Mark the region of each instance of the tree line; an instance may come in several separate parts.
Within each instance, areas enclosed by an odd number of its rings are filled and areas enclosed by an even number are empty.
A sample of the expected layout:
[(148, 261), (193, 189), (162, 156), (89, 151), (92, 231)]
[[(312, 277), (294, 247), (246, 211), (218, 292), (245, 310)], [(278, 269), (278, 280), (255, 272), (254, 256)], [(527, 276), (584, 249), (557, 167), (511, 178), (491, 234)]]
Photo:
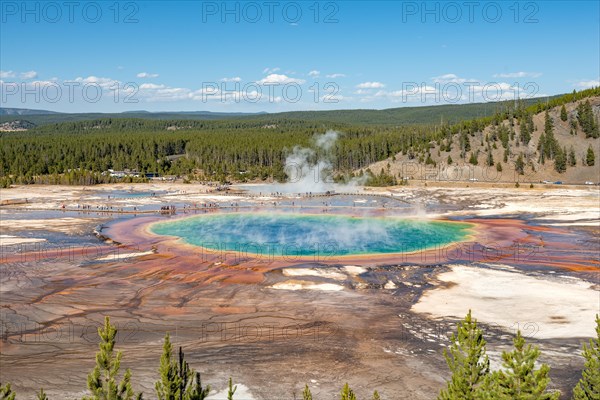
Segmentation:
[(296, 146), (313, 147), (319, 157), (320, 150), (313, 145), (312, 138), (317, 134), (332, 129), (344, 132), (332, 150), (334, 167), (340, 171), (350, 171), (388, 157), (408, 147), (423, 147), (437, 135), (430, 127), (394, 127), (350, 126), (292, 121), (275, 121), (270, 124), (236, 121), (179, 121), (115, 120), (109, 119), (77, 122), (43, 126), (27, 132), (7, 134), (3, 137), (0, 152), (0, 176), (10, 183), (27, 184), (39, 183), (54, 184), (85, 184), (106, 183), (114, 181), (105, 171), (112, 170), (133, 170), (140, 174), (155, 173), (166, 175), (188, 176), (200, 180), (225, 181), (265, 180), (269, 178), (285, 181), (286, 177), (284, 169), (286, 158)]

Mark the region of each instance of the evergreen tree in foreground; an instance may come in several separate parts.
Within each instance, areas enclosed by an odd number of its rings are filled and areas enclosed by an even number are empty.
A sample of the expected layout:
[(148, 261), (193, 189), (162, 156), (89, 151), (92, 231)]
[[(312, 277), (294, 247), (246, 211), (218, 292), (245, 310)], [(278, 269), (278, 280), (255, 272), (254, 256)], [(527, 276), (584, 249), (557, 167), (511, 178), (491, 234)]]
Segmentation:
[(200, 372), (195, 372), (195, 385), (191, 385), (191, 390), (186, 400), (203, 400), (207, 398), (209, 394), (210, 390), (210, 384), (203, 388), (202, 385)]
[(583, 356), (585, 359), (584, 369), (582, 372), (582, 377), (574, 389), (573, 394), (573, 400), (600, 400), (600, 317), (596, 314), (596, 339), (590, 339), (589, 346), (583, 344)]
[(46, 394), (43, 389), (40, 389), (40, 391), (37, 395), (37, 400), (48, 400), (48, 398)]
[(232, 379), (230, 376), (228, 386), (228, 395), (227, 400), (233, 400), (233, 396), (235, 393), (237, 389), (237, 385), (233, 386), (232, 383)]
[(303, 400), (312, 400), (312, 395), (309, 388), (307, 384), (306, 384), (302, 394), (303, 396)]
[(342, 389), (340, 395), (341, 393), (341, 400), (356, 400), (356, 396), (353, 391), (349, 386), (347, 382)]
[(117, 385), (117, 378), (120, 367), (122, 354), (119, 350), (115, 355), (114, 347), (117, 330), (115, 326), (111, 325), (108, 315), (105, 319), (104, 327), (97, 330), (100, 337), (99, 352), (96, 353), (96, 365), (92, 371), (88, 376), (88, 388), (93, 396), (85, 396), (84, 400), (120, 400), (143, 399), (141, 394), (135, 395), (131, 385), (131, 371), (127, 369), (121, 381)]
[(179, 400), (180, 396), (181, 380), (178, 369), (178, 364), (172, 357), (172, 346), (170, 340), (170, 336), (167, 332), (163, 347), (163, 352), (161, 356), (159, 370), (160, 376), (160, 380), (155, 383), (155, 389), (159, 400)]
[(15, 400), (16, 392), (12, 391), (10, 383), (8, 383), (4, 386), (3, 387), (0, 383), (0, 400)]
[(377, 390), (375, 390), (373, 394), (373, 396), (372, 400), (380, 400), (380, 398), (379, 394)]
[(489, 373), (489, 360), (485, 352), (486, 341), (484, 340), (482, 330), (478, 328), (476, 320), (472, 318), (470, 309), (465, 319), (458, 326), (458, 332), (451, 337), (451, 344), (448, 350), (444, 349), (444, 355), (448, 365), (452, 373), (452, 377), (447, 383), (447, 388), (441, 391), (438, 397), (441, 400), (453, 400), (457, 399), (466, 400), (476, 399), (481, 386), (485, 378)]
[(166, 334), (159, 368), (160, 380), (156, 382), (155, 387), (158, 399), (161, 400), (204, 400), (208, 395), (210, 391), (210, 386), (202, 387), (200, 373), (196, 372), (190, 368), (184, 358), (184, 354), (181, 347), (179, 349), (179, 362), (175, 360), (172, 353), (172, 346), (169, 334)]
[(502, 356), (503, 362), (503, 369), (496, 371), (486, 378), (485, 389), (482, 393), (481, 399), (500, 400), (555, 400), (560, 398), (560, 392), (547, 392), (546, 389), (550, 382), (549, 373), (550, 367), (546, 364), (542, 364), (539, 369), (535, 369), (535, 364), (540, 354), (540, 350), (537, 346), (525, 345), (525, 340), (519, 330), (514, 340), (514, 350), (511, 352), (503, 352)]

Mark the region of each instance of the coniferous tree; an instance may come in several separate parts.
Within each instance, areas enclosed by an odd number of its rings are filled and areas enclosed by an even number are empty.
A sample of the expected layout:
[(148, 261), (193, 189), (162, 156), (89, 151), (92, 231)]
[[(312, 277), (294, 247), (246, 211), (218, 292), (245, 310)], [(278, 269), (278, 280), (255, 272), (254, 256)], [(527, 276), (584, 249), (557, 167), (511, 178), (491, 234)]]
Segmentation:
[(524, 162), (523, 155), (521, 152), (515, 162), (515, 170), (518, 174), (523, 175), (524, 173), (525, 164)]
[(585, 102), (580, 103), (577, 109), (578, 113), (578, 117), (579, 123), (587, 138), (596, 138), (600, 137), (600, 131), (589, 100)]
[(577, 123), (577, 119), (573, 118), (572, 118), (569, 123), (571, 132), (571, 134), (575, 135), (577, 132), (577, 128), (578, 124)]
[(576, 166), (577, 163), (576, 156), (573, 146), (571, 146), (569, 150), (568, 161), (569, 166)]
[(482, 331), (477, 325), (477, 321), (473, 319), (470, 310), (465, 318), (458, 326), (457, 334), (452, 334), (450, 347), (444, 350), (444, 356), (452, 374), (451, 378), (447, 383), (447, 388), (441, 391), (438, 397), (441, 400), (453, 400), (458, 399), (469, 400), (476, 399), (486, 376), (489, 374), (489, 360), (485, 352), (486, 341), (484, 340)]
[(487, 166), (492, 166), (494, 165), (494, 161), (491, 149), (492, 148), (488, 147), (487, 156), (486, 160)]
[(534, 126), (532, 117), (530, 113), (525, 112), (520, 119), (519, 123), (520, 133), (520, 139), (521, 143), (527, 145), (531, 139), (531, 135), (533, 131)]
[(373, 394), (372, 400), (380, 400), (380, 398), (379, 394), (377, 390), (375, 390)]
[(183, 400), (205, 400), (208, 396), (211, 388), (209, 384), (205, 387), (202, 386), (201, 375), (199, 372), (195, 372), (195, 384), (192, 385)]
[(228, 395), (227, 400), (233, 400), (233, 397), (237, 389), (237, 385), (233, 386), (232, 382), (232, 378), (230, 376), (228, 386)]
[(85, 396), (83, 400), (103, 400), (107, 399), (116, 400), (121, 400), (142, 399), (142, 394), (135, 395), (131, 385), (131, 371), (127, 369), (121, 381), (117, 385), (117, 379), (119, 371), (122, 354), (119, 350), (115, 353), (114, 349), (117, 330), (115, 326), (111, 325), (108, 315), (105, 319), (104, 327), (97, 330), (100, 337), (99, 351), (96, 354), (96, 365), (92, 371), (88, 376), (88, 388), (93, 396)]
[(529, 132), (532, 133), (536, 130), (537, 130), (533, 121), (533, 117), (531, 113), (527, 113), (526, 120), (527, 118), (527, 123)]
[(544, 132), (547, 136), (551, 131), (552, 133), (553, 129), (554, 125), (553, 120), (550, 116), (548, 111), (546, 111), (544, 115)]
[(560, 117), (562, 121), (566, 122), (568, 118), (568, 115), (564, 104), (563, 104), (560, 111)]
[(596, 314), (596, 338), (589, 341), (589, 346), (583, 344), (583, 356), (585, 360), (584, 368), (582, 372), (582, 377), (574, 389), (573, 394), (573, 400), (600, 400), (600, 317)]
[(510, 133), (508, 129), (505, 125), (501, 125), (499, 129), (498, 130), (498, 135), (504, 148), (508, 147), (510, 137)]
[(586, 158), (586, 165), (590, 166), (594, 166), (595, 164), (595, 155), (591, 145), (588, 148)]
[(547, 387), (550, 382), (549, 373), (550, 368), (547, 364), (542, 364), (539, 369), (535, 369), (535, 364), (540, 354), (540, 350), (536, 347), (529, 345), (525, 346), (525, 340), (519, 330), (514, 340), (514, 350), (511, 352), (503, 352), (502, 356), (503, 362), (503, 368), (495, 372), (486, 378), (484, 389), (480, 398), (484, 399), (503, 400), (555, 400), (560, 398), (560, 392), (548, 392)]
[(175, 360), (170, 340), (170, 336), (167, 332), (163, 348), (163, 353), (161, 357), (159, 370), (160, 376), (160, 380), (155, 383), (156, 394), (159, 400), (204, 400), (210, 392), (210, 386), (202, 387), (201, 378), (200, 374), (191, 369), (185, 359), (183, 351), (181, 347), (179, 349), (179, 361)]
[(37, 400), (48, 400), (48, 397), (42, 388), (38, 394), (37, 392)]
[(182, 380), (180, 376), (177, 362), (172, 358), (172, 345), (170, 341), (170, 335), (167, 333), (164, 340), (163, 351), (160, 361), (159, 373), (160, 375), (160, 380), (155, 383), (155, 389), (159, 400), (179, 400), (181, 391)]
[(312, 400), (312, 395), (310, 390), (307, 384), (305, 384), (305, 387), (302, 394), (303, 396), (303, 400)]
[(356, 396), (353, 391), (349, 386), (347, 382), (342, 389), (340, 395), (341, 393), (341, 400), (357, 400), (356, 397)]
[(470, 140), (468, 135), (466, 131), (461, 134), (460, 139), (461, 157), (464, 159), (466, 157), (466, 153), (471, 150)]
[(531, 139), (531, 133), (527, 124), (526, 120), (523, 119), (519, 124), (519, 128), (521, 129), (521, 133), (519, 135), (520, 140), (521, 138), (521, 143), (526, 144), (528, 144)]
[(566, 171), (567, 167), (567, 160), (566, 149), (561, 149), (559, 146), (555, 154), (554, 166), (556, 171), (560, 173), (562, 173)]
[(546, 154), (546, 137), (544, 133), (543, 132), (540, 136), (538, 146), (537, 148), (540, 154), (539, 159), (540, 164), (545, 164)]
[[(553, 120), (549, 115), (547, 110), (545, 114), (544, 133), (540, 138), (540, 143), (543, 147), (543, 151), (546, 157), (546, 158), (553, 159), (558, 149), (558, 143), (555, 138), (554, 133), (554, 124)], [(544, 138), (542, 143), (542, 136)]]
[(194, 374), (194, 371), (190, 369), (189, 365), (185, 360), (183, 351), (181, 345), (179, 348), (179, 360), (177, 372), (179, 377), (180, 389), (180, 400), (187, 400), (190, 396), (190, 392), (192, 389), (192, 383), (191, 381)]
[(476, 152), (472, 152), (470, 157), (469, 162), (473, 165), (477, 165), (478, 163), (478, 158)]
[(10, 383), (5, 384), (7, 385), (2, 386), (0, 383), (0, 400), (15, 400), (16, 394), (12, 389)]

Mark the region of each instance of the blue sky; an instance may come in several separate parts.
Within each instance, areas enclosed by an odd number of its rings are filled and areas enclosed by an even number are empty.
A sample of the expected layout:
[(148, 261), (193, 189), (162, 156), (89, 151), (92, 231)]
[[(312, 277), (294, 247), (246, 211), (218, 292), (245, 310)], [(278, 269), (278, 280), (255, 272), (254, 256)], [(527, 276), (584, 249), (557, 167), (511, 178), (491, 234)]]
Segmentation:
[(600, 10), (598, 1), (567, 2), (551, 1), (529, 2), (451, 2), (267, 1), (245, 2), (77, 1), (71, 6), (66, 2), (27, 2), (2, 0), (0, 41), (1, 103), (4, 107), (36, 108), (68, 112), (147, 110), (243, 112), (357, 108), (384, 108), (506, 99), (557, 94), (599, 85), (600, 65)]

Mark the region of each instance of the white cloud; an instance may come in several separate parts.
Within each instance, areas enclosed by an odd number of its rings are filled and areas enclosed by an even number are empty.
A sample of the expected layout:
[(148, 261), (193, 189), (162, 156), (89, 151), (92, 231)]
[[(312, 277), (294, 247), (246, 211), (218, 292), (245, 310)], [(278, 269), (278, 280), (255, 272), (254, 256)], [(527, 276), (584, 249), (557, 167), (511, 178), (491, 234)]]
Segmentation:
[(60, 86), (60, 83), (58, 83), (54, 81), (31, 81), (33, 82), (25, 83), (26, 88), (33, 88), (34, 90), (38, 88), (49, 87), (55, 87)]
[(365, 82), (358, 84), (356, 87), (360, 89), (377, 89), (385, 87), (385, 86), (383, 83), (379, 82)]
[(450, 74), (452, 73), (443, 75), (440, 76), (432, 77), (431, 80), (436, 83), (446, 84), (447, 83), (460, 83), (460, 84), (464, 83), (468, 81), (473, 81), (475, 80), (470, 80), (463, 78), (458, 77), (456, 74)]
[(148, 87), (142, 88), (143, 84), (140, 88), (139, 95), (149, 102), (166, 101), (176, 101), (190, 99), (191, 97), (191, 91), (187, 88), (167, 87), (163, 85), (153, 85), (152, 87)]
[(233, 77), (229, 78), (225, 77), (226, 78), (222, 78), (221, 81), (226, 82), (239, 82), (243, 80), (239, 77)]
[(105, 90), (115, 90), (118, 86), (120, 89), (121, 85), (119, 81), (109, 78), (99, 77), (93, 76), (89, 76), (85, 78), (81, 77), (78, 77), (72, 81), (80, 83), (84, 85), (88, 84), (91, 85), (96, 85)]
[(104, 89), (115, 89), (115, 84), (119, 84), (118, 81), (110, 78), (106, 78), (93, 76), (89, 76), (85, 78), (79, 77), (73, 81), (78, 82), (85, 84), (94, 84), (99, 86)]
[(513, 100), (518, 97), (523, 98), (539, 97), (543, 95), (534, 90), (525, 90), (519, 85), (513, 85), (506, 82), (484, 83), (464, 80), (464, 85), (457, 85), (457, 90), (447, 90), (443, 82), (461, 82), (462, 79), (453, 74), (447, 74), (436, 78), (434, 83), (428, 84), (424, 83), (405, 86), (400, 90), (393, 90), (379, 89), (375, 91), (367, 89), (357, 89), (354, 94), (360, 95), (359, 102), (364, 103), (376, 101), (387, 101), (393, 103), (410, 103), (433, 104), (498, 101), (503, 100)]
[(292, 83), (303, 84), (305, 81), (301, 79), (292, 78), (282, 74), (271, 74), (266, 77), (256, 82), (261, 85), (270, 85), (287, 84)]
[(165, 88), (165, 85), (159, 84), (148, 83), (144, 83), (139, 86), (139, 89), (143, 90), (150, 89), (150, 90), (161, 89)]
[(13, 78), (15, 77), (15, 73), (12, 71), (0, 71), (0, 78), (4, 79), (5, 78)]
[(543, 74), (542, 73), (534, 72), (527, 72), (519, 71), (521, 72), (504, 73), (494, 74), (493, 77), (496, 78), (523, 78), (528, 77), (535, 78), (539, 77)]
[(312, 77), (318, 77), (320, 75), (320, 71), (316, 70), (313, 70), (309, 72), (308, 75)]
[(276, 72), (280, 71), (280, 69), (279, 67), (271, 68), (268, 67), (263, 70), (263, 74), (272, 74)]
[(21, 79), (26, 79), (24, 80), (31, 79), (35, 79), (38, 75), (36, 71), (29, 71), (25, 72), (22, 72), (20, 75)]
[(144, 72), (140, 72), (142, 73), (138, 73), (137, 76), (139, 78), (155, 78), (159, 76), (159, 74), (150, 73)]
[(583, 81), (577, 82), (574, 86), (584, 89), (589, 88), (596, 87), (600, 86), (600, 80), (589, 80), (587, 81)]
[(326, 75), (327, 78), (334, 78), (332, 79), (346, 77), (346, 75), (342, 73), (336, 73), (332, 74)]

